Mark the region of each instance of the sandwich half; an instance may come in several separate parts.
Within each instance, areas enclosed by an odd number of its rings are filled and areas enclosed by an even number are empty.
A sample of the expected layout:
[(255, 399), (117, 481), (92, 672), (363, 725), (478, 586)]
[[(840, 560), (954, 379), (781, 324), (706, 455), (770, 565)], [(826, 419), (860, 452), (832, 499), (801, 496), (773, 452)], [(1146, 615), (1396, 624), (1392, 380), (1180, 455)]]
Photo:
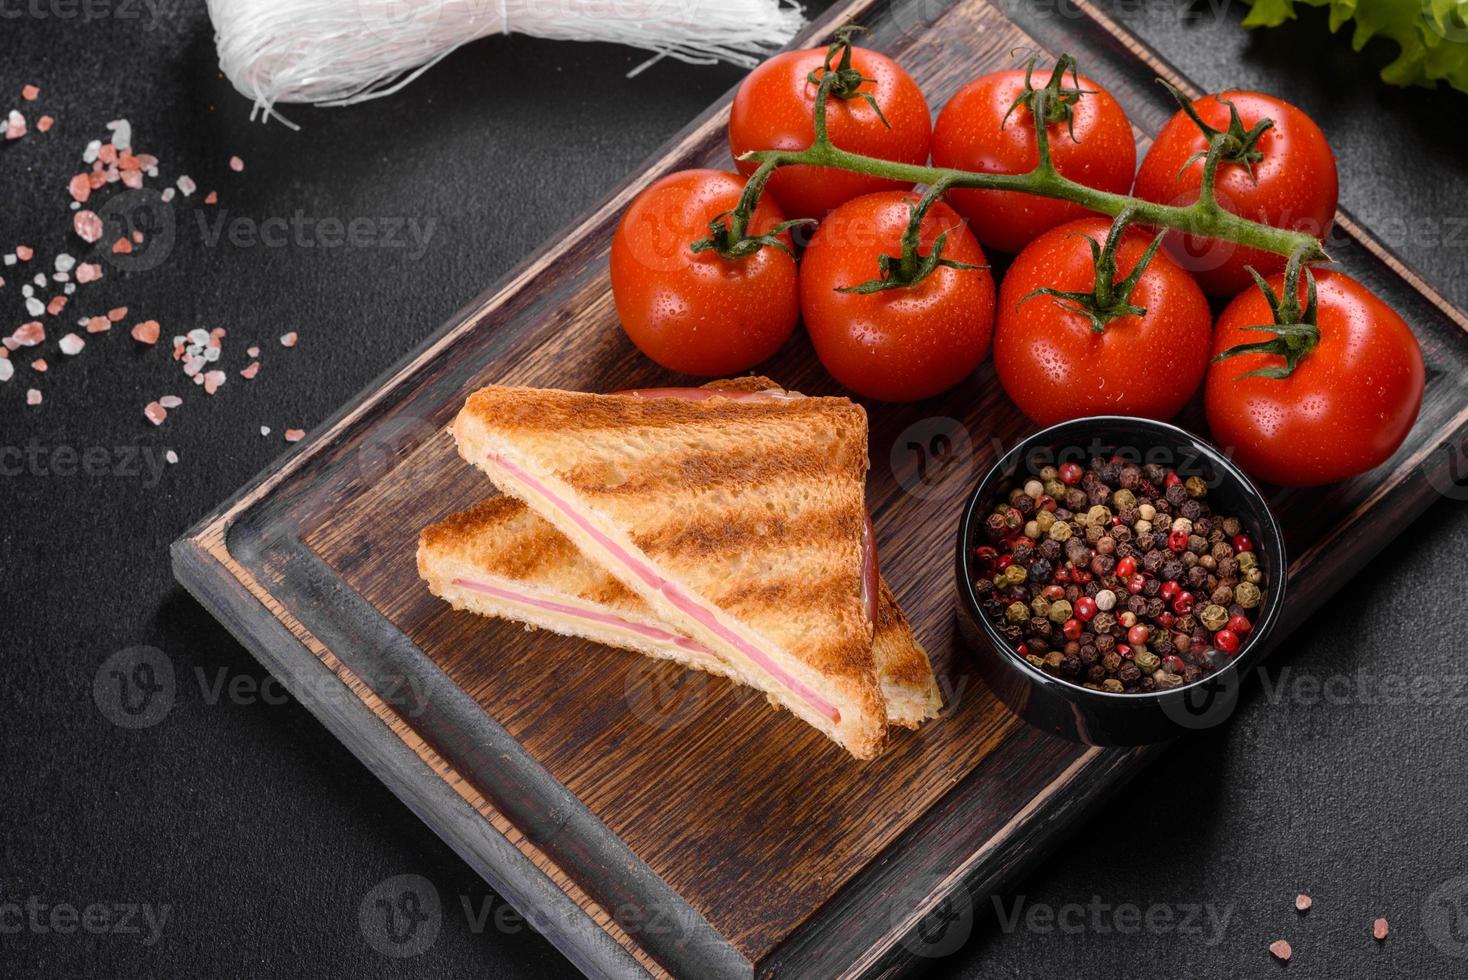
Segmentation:
[(521, 500), (647, 605), (656, 618), (722, 661), (728, 675), (761, 690), (862, 760), (877, 756), (886, 742), (886, 711), (872, 649), (878, 585), (864, 507), (867, 431), (865, 411), (845, 398), (808, 398), (779, 391), (687, 390), (603, 395), (495, 385), (472, 394), (453, 424), (459, 452), (505, 492)]
[[(584, 557), (566, 537), (515, 498), (500, 496), (483, 501), (422, 530), (417, 567), (432, 592), (460, 610), (517, 621), (563, 635), (591, 640), (738, 680), (734, 671), (708, 649), (657, 618), (647, 604), (601, 566)], [(936, 717), (942, 702), (930, 663), (885, 581), (880, 582), (872, 650), (889, 723), (915, 728), (925, 719)]]

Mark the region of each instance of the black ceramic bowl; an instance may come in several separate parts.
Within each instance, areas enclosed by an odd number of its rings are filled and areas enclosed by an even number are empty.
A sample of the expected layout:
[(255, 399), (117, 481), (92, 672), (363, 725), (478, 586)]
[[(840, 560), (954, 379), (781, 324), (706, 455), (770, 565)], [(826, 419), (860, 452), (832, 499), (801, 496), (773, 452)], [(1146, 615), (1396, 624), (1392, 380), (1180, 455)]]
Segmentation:
[[(1031, 724), (1079, 742), (1096, 745), (1134, 745), (1150, 743), (1221, 724), (1232, 714), (1242, 680), (1263, 655), (1283, 602), (1287, 565), (1281, 533), (1263, 495), (1231, 461), (1212, 445), (1173, 425), (1137, 418), (1101, 415), (1058, 424), (1029, 436), (997, 462), (983, 478), (964, 508), (957, 541), (958, 618), (960, 635), (975, 655), (986, 682), (1010, 709)], [(1254, 627), (1230, 663), (1190, 685), (1144, 694), (1095, 691), (1041, 671), (1013, 651), (977, 604), (970, 561), (971, 548), (981, 543), (982, 524), (1005, 491), (1047, 466), (1072, 461), (1085, 465), (1094, 456), (1109, 457), (1117, 452), (1139, 463), (1153, 462), (1176, 469), (1183, 478), (1198, 474), (1209, 482), (1208, 501), (1216, 512), (1238, 517), (1253, 540), (1263, 576), (1263, 598)]]

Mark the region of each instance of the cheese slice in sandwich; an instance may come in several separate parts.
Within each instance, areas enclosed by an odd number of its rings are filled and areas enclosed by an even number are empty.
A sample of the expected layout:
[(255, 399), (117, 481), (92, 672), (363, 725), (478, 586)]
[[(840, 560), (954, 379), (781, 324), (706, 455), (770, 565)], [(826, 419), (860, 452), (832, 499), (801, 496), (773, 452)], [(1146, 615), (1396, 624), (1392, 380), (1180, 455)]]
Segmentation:
[(484, 470), (502, 491), (520, 499), (647, 604), (657, 618), (722, 661), (725, 669), (826, 734), (857, 758), (874, 758), (886, 744), (886, 711), (872, 649), (878, 583), (863, 507), (868, 438), (865, 411), (845, 398), (808, 398), (779, 391), (707, 391), (594, 394), (492, 385), (471, 395), (454, 423), (455, 440), (464, 459)]
[[(432, 592), (458, 609), (516, 621), (564, 635), (586, 639), (738, 680), (736, 672), (708, 649), (657, 618), (647, 604), (600, 565), (585, 558), (565, 536), (515, 498), (500, 496), (483, 501), (422, 530), (417, 567)], [(911, 728), (939, 713), (942, 702), (929, 660), (885, 580), (880, 585), (872, 650), (889, 723)]]

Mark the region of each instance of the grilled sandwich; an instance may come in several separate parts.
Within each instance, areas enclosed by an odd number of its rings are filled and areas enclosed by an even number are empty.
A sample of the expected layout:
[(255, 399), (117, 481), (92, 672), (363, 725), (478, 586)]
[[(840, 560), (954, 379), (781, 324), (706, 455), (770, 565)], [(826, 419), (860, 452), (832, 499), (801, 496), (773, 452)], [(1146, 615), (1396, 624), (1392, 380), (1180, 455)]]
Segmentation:
[(722, 662), (719, 671), (755, 687), (863, 760), (879, 753), (886, 741), (886, 710), (872, 649), (879, 588), (864, 507), (867, 432), (865, 411), (845, 398), (808, 398), (779, 391), (722, 391), (596, 394), (492, 385), (471, 395), (453, 427), (462, 456), (558, 530), (588, 561), (608, 571), (651, 610), (654, 617)]
[[(493, 497), (422, 530), (418, 554), (419, 571), (432, 592), (461, 610), (516, 621), (564, 635), (591, 640), (738, 680), (734, 671), (707, 648), (658, 619), (647, 604), (600, 565), (584, 557), (566, 537), (515, 498)], [(872, 650), (889, 723), (911, 728), (937, 714), (942, 702), (929, 660), (895, 598), (883, 580), (879, 592)]]

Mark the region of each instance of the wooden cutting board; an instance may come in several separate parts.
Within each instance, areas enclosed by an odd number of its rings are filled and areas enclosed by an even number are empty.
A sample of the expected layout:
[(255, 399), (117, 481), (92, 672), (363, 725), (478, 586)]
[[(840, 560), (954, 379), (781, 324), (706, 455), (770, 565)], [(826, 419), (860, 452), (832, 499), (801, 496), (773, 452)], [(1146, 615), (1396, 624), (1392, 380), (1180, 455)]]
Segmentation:
[[(870, 499), (884, 572), (933, 657), (947, 705), (941, 718), (915, 733), (902, 732), (882, 759), (862, 765), (751, 691), (654, 661), (455, 612), (428, 594), (414, 570), (418, 529), (493, 492), (483, 477), (459, 461), (444, 430), (469, 391), (492, 382), (604, 391), (682, 383), (636, 353), (617, 326), (605, 270), (612, 227), (634, 193), (666, 172), (691, 166), (727, 167), (727, 97), (687, 128), (600, 206), (471, 306), (269, 471), (173, 546), (176, 574), (334, 733), (587, 974), (708, 976), (877, 975), (953, 949), (972, 926), (972, 911), (1152, 756), (1148, 750), (1095, 750), (1057, 740), (1015, 721), (985, 688), (954, 634), (953, 538), (964, 494), (996, 455), (1032, 429), (1003, 396), (988, 365), (947, 396), (915, 406), (872, 405)], [(1343, 267), (1388, 300), (1418, 331), (1428, 366), (1427, 396), (1413, 436), (1390, 463), (1356, 481), (1321, 490), (1272, 494), (1294, 560), (1283, 637), (1451, 482), (1468, 415), (1458, 378), (1468, 371), (1467, 321), (1343, 214), (1330, 248)], [(834, 8), (801, 39), (808, 45), (849, 19), (872, 28), (867, 43), (901, 60), (937, 108), (966, 80), (1014, 62), (1017, 48), (1069, 51), (1123, 102), (1145, 140), (1173, 111), (1154, 75), (1191, 91), (1187, 81), (1090, 7), (1021, 24), (990, 3), (856, 0)], [(762, 371), (809, 394), (835, 392), (802, 336)], [(1391, 494), (1388, 516), (1372, 513)]]

